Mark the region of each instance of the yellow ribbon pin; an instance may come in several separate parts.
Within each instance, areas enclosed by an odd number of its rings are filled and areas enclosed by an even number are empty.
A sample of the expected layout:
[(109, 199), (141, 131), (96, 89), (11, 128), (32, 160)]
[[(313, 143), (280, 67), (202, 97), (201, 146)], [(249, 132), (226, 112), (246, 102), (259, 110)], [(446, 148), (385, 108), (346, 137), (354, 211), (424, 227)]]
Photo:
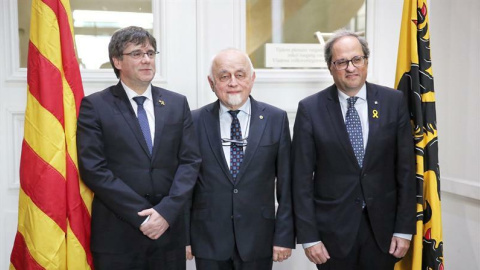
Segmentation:
[(165, 105), (165, 102), (162, 100), (157, 101), (163, 106)]
[(372, 112), (373, 114), (373, 118), (379, 118), (378, 113), (378, 111), (377, 110), (373, 110)]

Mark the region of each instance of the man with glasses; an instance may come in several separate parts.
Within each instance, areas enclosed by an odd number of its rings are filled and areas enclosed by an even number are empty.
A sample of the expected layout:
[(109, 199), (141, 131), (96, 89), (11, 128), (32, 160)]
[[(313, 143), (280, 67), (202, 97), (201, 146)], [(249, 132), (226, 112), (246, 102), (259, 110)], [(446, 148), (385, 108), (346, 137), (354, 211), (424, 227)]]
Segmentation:
[(153, 86), (151, 82), (155, 75), (156, 40), (150, 33), (139, 27), (132, 26), (116, 31), (113, 35), (109, 44), (109, 58), (115, 73), (120, 80), (118, 84), (84, 98), (79, 113), (77, 135), (79, 166), (81, 176), (86, 185), (95, 193), (92, 208), (91, 229), (91, 247), (95, 269), (165, 269), (180, 270), (186, 268), (185, 255), (185, 233), (184, 210), (193, 189), (201, 161), (190, 110), (185, 97), (170, 91)]
[[(294, 233), (291, 198), (290, 163), (290, 136), (288, 119), (285, 111), (255, 100), (250, 95), (255, 79), (255, 73), (248, 55), (236, 49), (225, 49), (216, 55), (211, 64), (211, 70), (208, 81), (218, 100), (193, 112), (194, 123), (199, 140), (202, 162), (198, 179), (194, 190), (190, 221), (190, 239), (191, 247), (187, 246), (187, 258), (196, 257), (196, 270), (266, 270), (272, 268), (272, 261), (282, 261), (288, 259), (294, 246)], [(278, 203), (277, 212), (275, 208), (275, 197)]]
[(414, 147), (406, 101), (402, 92), (366, 82), (369, 52), (367, 41), (352, 32), (340, 30), (325, 45), (325, 58), (335, 84), (299, 102), (295, 124), (292, 149), (292, 173), (295, 220), (298, 243), (302, 243), (309, 260), (316, 264), (318, 269), (393, 269), (395, 262), (404, 256), (409, 248), (411, 236), (415, 231), (415, 207), (416, 201), (415, 184)]

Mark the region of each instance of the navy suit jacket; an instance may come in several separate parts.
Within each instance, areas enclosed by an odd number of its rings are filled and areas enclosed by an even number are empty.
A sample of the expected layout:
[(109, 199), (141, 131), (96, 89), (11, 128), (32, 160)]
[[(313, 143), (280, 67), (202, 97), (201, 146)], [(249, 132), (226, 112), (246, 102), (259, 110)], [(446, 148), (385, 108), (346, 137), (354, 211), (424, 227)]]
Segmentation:
[(146, 241), (154, 241), (143, 235), (139, 228), (145, 217), (137, 216), (139, 211), (152, 207), (169, 222), (170, 228), (155, 242), (164, 247), (185, 245), (184, 208), (190, 197), (194, 186), (201, 161), (188, 103), (185, 97), (170, 91), (152, 86), (152, 96), (154, 104), (155, 122), (155, 136), (152, 153), (150, 154), (133, 109), (122, 85), (118, 84), (84, 98), (81, 104), (78, 121), (77, 139), (79, 166), (81, 177), (87, 186), (95, 193), (92, 208), (91, 229), (92, 227), (91, 246), (93, 252), (124, 252)]
[[(251, 116), (248, 140), (243, 161), (235, 182), (232, 177), (225, 159), (221, 141), (219, 117), (219, 100), (192, 112), (203, 161), (194, 191), (191, 213), (191, 242), (193, 254), (200, 258), (215, 260), (227, 260), (232, 256), (235, 243), (243, 261), (272, 257), (273, 245), (294, 248), (294, 234), (291, 197), (290, 165), (289, 160), (291, 142), (287, 114), (278, 108), (251, 99)], [(275, 190), (279, 208), (275, 211)]]
[(344, 257), (351, 250), (356, 238), (362, 214), (362, 201), (366, 201), (366, 208), (376, 241), (384, 252), (388, 252), (393, 233), (413, 234), (415, 230), (415, 206), (416, 202), (414, 152), (412, 132), (407, 107), (402, 92), (366, 82), (369, 124), (369, 135), (362, 168), (358, 165), (350, 142), (341, 110), (336, 85), (331, 86), (322, 91), (300, 101), (295, 123), (292, 148), (293, 192), (295, 209), (297, 238), (299, 243), (323, 241), (331, 256)]

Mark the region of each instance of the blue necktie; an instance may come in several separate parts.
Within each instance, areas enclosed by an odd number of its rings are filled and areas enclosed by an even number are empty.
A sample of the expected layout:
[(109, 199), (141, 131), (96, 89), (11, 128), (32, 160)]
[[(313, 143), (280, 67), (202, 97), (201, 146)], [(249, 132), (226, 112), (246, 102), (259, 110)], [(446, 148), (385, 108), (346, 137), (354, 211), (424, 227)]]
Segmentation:
[(145, 110), (143, 106), (143, 104), (146, 99), (147, 98), (143, 96), (133, 97), (134, 100), (137, 104), (137, 118), (141, 128), (144, 137), (150, 154), (152, 153), (152, 142), (150, 130), (147, 115)]
[(357, 111), (354, 106), (356, 101), (357, 101), (358, 97), (351, 97), (347, 99), (348, 103), (348, 108), (345, 121), (347, 131), (349, 135), (350, 141), (352, 146), (359, 165), (361, 167), (363, 166), (364, 150), (362, 129), (361, 122)]
[[(230, 149), (230, 172), (235, 180), (239, 171), (241, 163), (242, 163), (244, 155), (243, 150), (243, 145), (238, 146), (236, 142), (231, 142)], [(237, 115), (240, 111), (238, 110), (234, 111), (229, 111), (232, 117), (231, 130), (231, 139), (234, 140), (241, 141), (242, 139), (241, 127)]]

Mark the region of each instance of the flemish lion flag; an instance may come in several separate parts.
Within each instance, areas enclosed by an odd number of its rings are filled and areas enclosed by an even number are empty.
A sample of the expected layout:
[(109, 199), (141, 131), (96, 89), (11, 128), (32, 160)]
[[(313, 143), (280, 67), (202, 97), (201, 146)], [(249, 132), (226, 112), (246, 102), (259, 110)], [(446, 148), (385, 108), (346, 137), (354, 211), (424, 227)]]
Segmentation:
[(409, 251), (403, 260), (396, 265), (395, 270), (444, 270), (440, 191), (440, 174), (438, 158), (438, 146), (434, 87), (430, 53), (430, 38), (428, 12), (426, 0), (405, 0), (404, 3), (400, 37), (395, 85), (408, 96), (408, 100), (415, 141), (417, 193), (417, 216), (416, 233), (413, 237)]
[(75, 53), (70, 5), (68, 0), (32, 0), (31, 21), (27, 74), (27, 103), (25, 115), (25, 129), (20, 166), (20, 184), (18, 220), (18, 228), (11, 256), (10, 269), (22, 270), (27, 269), (93, 269), (90, 251), (90, 218), (92, 194), (80, 180), (78, 171), (76, 141), (76, 124), (79, 106), (83, 93), (83, 89), (78, 64)]

